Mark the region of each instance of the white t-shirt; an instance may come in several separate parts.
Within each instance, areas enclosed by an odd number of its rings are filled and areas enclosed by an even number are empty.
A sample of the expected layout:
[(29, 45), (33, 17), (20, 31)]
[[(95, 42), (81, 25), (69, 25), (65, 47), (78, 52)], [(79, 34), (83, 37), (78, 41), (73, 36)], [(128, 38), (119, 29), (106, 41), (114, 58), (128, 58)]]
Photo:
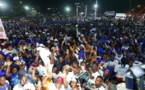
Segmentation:
[(100, 77), (100, 73), (98, 71), (94, 73), (92, 73), (92, 75), (94, 78), (95, 80), (99, 75)]
[(129, 46), (124, 46), (126, 45), (122, 46), (122, 49), (127, 50), (129, 49)]
[(57, 73), (59, 74), (53, 73), (52, 74), (55, 81), (57, 77), (62, 76), (62, 72)]
[(123, 58), (123, 54), (120, 55), (116, 53), (115, 55), (115, 59), (119, 61), (121, 64), (121, 59)]
[(95, 90), (105, 90), (105, 89), (102, 85), (100, 88), (96, 88)]
[(95, 81), (98, 76), (100, 76), (100, 73), (98, 72), (94, 72), (96, 73), (92, 73), (92, 77), (93, 75), (94, 79), (89, 79), (88, 82), (92, 84), (95, 84)]
[(120, 65), (116, 65), (114, 71), (114, 72), (118, 73), (116, 75), (116, 77), (121, 78), (123, 78), (124, 81), (125, 77), (126, 73), (129, 68), (129, 65), (125, 65), (125, 67), (124, 67)]
[(38, 70), (40, 76), (45, 75), (47, 75), (47, 70), (44, 66), (40, 65), (37, 67), (37, 71)]
[(1, 50), (3, 51), (1, 52), (4, 52), (8, 49), (5, 48)]
[(114, 48), (113, 52), (115, 53), (115, 59), (119, 61), (120, 63), (122, 58), (123, 58), (123, 54), (119, 55)]
[(31, 90), (35, 90), (35, 88), (33, 84), (29, 83), (27, 83), (27, 84), (23, 86), (20, 84), (16, 84), (13, 89), (14, 90), (25, 90), (26, 89)]
[(18, 53), (16, 49), (12, 49), (11, 51), (6, 49), (4, 52), (4, 54), (10, 54), (11, 55), (15, 53), (17, 54)]
[(50, 83), (49, 85), (48, 83), (48, 89), (51, 90), (66, 90), (63, 84), (60, 89), (57, 89), (54, 83)]
[(49, 72), (53, 73), (52, 72), (52, 71), (54, 64), (52, 64), (50, 63), (48, 67), (49, 67)]
[(83, 66), (81, 66), (82, 71), (85, 72), (86, 72), (85, 67)]
[(66, 77), (67, 83), (70, 83), (71, 79), (76, 76), (74, 74), (73, 72), (69, 72), (67, 76)]
[(113, 60), (115, 61), (109, 61), (107, 65), (108, 66), (116, 67), (114, 66), (118, 65), (118, 60)]
[(51, 55), (51, 53), (48, 49), (40, 47), (39, 47), (36, 49), (40, 51), (40, 56), (43, 61), (45, 65), (49, 65), (50, 64), (50, 60), (49, 55)]
[(18, 50), (24, 52), (23, 50), (23, 46), (21, 44)]

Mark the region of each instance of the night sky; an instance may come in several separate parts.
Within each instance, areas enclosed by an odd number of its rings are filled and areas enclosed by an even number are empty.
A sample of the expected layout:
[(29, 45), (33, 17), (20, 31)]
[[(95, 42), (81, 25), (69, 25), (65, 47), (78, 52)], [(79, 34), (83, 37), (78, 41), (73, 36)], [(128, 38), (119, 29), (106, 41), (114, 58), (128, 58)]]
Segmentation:
[[(72, 7), (72, 10), (71, 10), (73, 14), (75, 11), (75, 7), (74, 3), (78, 2), (83, 4), (81, 4), (82, 6), (83, 7), (79, 9), (83, 11), (84, 10), (83, 6), (87, 4), (88, 6), (88, 10), (89, 12), (93, 11), (93, 6), (96, 0), (8, 0), (6, 1), (10, 1), (11, 4), (16, 7), (17, 5), (15, 4), (19, 4), (19, 1), (22, 1), (24, 5), (28, 5), (32, 6), (36, 9), (41, 12), (47, 12), (47, 9), (48, 7), (53, 8), (57, 8), (57, 12), (63, 12), (65, 7), (65, 6), (69, 6)], [(113, 11), (113, 10), (117, 12), (128, 12), (129, 10), (129, 6), (130, 0), (98, 0), (99, 7), (98, 8), (98, 12), (103, 13), (105, 11)], [(145, 5), (145, 0), (132, 0), (132, 8), (136, 8), (138, 4), (141, 4), (140, 11)]]

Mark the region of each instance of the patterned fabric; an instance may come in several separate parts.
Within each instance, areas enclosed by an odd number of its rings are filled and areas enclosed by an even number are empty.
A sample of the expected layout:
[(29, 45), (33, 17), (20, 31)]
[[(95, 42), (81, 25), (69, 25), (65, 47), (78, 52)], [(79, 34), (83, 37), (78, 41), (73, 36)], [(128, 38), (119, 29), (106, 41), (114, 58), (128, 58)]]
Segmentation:
[(14, 86), (15, 85), (19, 83), (19, 78), (18, 74), (14, 74), (10, 73), (10, 77), (9, 80), (10, 78), (10, 83), (13, 88)]
[(7, 83), (5, 83), (4, 87), (0, 87), (0, 90), (8, 90), (9, 84)]
[(80, 50), (78, 54), (79, 58), (78, 56), (79, 60), (80, 58), (84, 58), (84, 51), (82, 50)]

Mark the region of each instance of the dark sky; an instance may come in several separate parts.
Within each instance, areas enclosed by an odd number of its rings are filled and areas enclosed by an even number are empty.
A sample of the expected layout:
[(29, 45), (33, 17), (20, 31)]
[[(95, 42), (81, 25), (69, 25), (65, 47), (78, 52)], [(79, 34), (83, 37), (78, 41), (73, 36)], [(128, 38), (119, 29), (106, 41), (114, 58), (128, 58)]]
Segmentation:
[[(48, 7), (54, 8), (58, 8), (56, 9), (60, 12), (64, 11), (64, 7), (67, 6), (71, 6), (72, 8), (72, 13), (75, 12), (75, 7), (74, 3), (79, 2), (79, 3), (83, 3), (84, 5), (86, 4), (88, 5), (88, 9), (89, 13), (91, 11), (93, 11), (93, 6), (96, 0), (8, 0), (12, 2), (11, 3), (15, 4), (20, 1), (21, 1), (25, 2), (22, 4), (30, 5), (34, 7), (39, 11), (44, 12), (46, 12)], [(98, 9), (98, 13), (99, 12), (103, 13), (105, 11), (112, 10), (110, 11), (115, 10), (117, 12), (128, 12), (129, 10), (129, 4), (130, 0), (98, 0), (99, 5)], [(136, 7), (139, 3), (140, 5), (141, 3), (142, 7), (145, 6), (145, 0), (132, 0), (132, 8)], [(83, 10), (83, 8), (80, 9)]]

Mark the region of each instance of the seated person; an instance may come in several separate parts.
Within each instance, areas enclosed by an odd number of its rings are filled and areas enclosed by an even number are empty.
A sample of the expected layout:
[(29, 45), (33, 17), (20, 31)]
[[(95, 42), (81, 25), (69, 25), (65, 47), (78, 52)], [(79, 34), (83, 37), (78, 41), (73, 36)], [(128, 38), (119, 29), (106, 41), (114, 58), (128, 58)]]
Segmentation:
[(9, 85), (8, 81), (7, 83), (6, 80), (5, 76), (0, 76), (0, 90), (7, 90), (9, 87), (10, 89)]
[(26, 76), (22, 76), (20, 79), (20, 83), (16, 84), (13, 89), (14, 90), (35, 90), (35, 88), (33, 84), (28, 82), (28, 77)]
[(95, 80), (95, 82), (96, 90), (105, 90), (105, 87), (101, 84), (103, 84), (103, 77), (102, 76), (98, 76)]

